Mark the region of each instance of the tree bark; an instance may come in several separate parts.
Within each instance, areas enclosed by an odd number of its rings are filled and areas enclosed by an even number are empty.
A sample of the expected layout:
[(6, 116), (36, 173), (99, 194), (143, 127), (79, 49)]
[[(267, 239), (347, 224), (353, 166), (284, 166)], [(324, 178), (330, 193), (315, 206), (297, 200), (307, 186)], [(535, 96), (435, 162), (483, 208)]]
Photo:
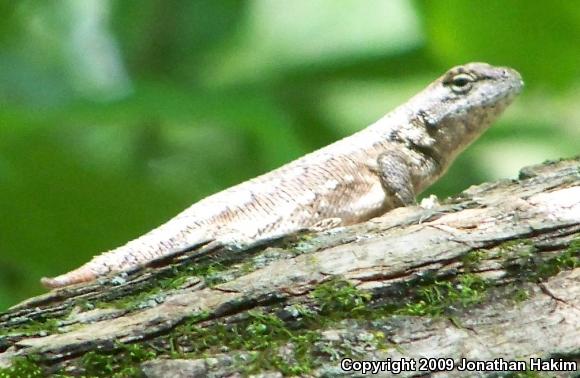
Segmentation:
[[(184, 255), (162, 266), (151, 267), (86, 284), (57, 290), (25, 301), (0, 315), (0, 376), (57, 374), (161, 377), (163, 376), (300, 375), (315, 376), (360, 375), (362, 371), (344, 371), (340, 367), (359, 367), (353, 361), (384, 361), (380, 375), (389, 376), (402, 367), (401, 376), (487, 376), (499, 371), (517, 371), (522, 368), (545, 367), (554, 376), (573, 376), (580, 363), (580, 157), (524, 168), (518, 180), (505, 180), (474, 186), (442, 204), (400, 208), (362, 224), (315, 234), (303, 234), (238, 253), (216, 250), (209, 256)], [(487, 371), (459, 371), (464, 362), (476, 364)], [(551, 365), (536, 365), (540, 358)]]

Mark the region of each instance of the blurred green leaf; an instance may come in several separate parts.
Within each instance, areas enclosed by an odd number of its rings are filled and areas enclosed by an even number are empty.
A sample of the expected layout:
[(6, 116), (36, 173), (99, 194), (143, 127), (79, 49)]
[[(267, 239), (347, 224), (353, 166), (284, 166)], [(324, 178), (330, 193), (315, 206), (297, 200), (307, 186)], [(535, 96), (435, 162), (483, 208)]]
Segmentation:
[(514, 177), (520, 165), (577, 154), (580, 137), (580, 103), (579, 48), (580, 9), (574, 1), (532, 2), (523, 0), (475, 2), (460, 1), (302, 0), (287, 2), (264, 0), (220, 0), (187, 2), (171, 0), (0, 1), (0, 226), (0, 309), (41, 291), (37, 278), (63, 272), (154, 227), (202, 197), (269, 170), (367, 126), (404, 101), (451, 66), (479, 59), (520, 69), (528, 86), (497, 124), (464, 153), (440, 182), (425, 192), (447, 197), (479, 182), (505, 176)]
[(520, 0), (507, 1), (503, 0), (474, 1), (448, 0), (434, 1), (420, 0), (416, 2), (425, 25), (429, 48), (432, 54), (437, 57), (443, 68), (471, 61), (484, 61), (494, 64), (511, 66), (517, 68), (530, 86), (541, 85), (555, 87), (573, 85), (580, 77), (580, 13), (579, 5), (566, 0), (557, 0), (548, 2)]

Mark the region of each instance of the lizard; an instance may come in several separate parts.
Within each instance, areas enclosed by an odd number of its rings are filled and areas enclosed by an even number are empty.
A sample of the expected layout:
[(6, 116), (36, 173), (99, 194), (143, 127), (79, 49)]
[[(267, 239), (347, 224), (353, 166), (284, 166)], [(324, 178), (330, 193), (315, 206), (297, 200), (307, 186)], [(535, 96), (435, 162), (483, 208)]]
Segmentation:
[(57, 288), (73, 284), (91, 281), (105, 275), (127, 271), (180, 251), (186, 251), (208, 243), (217, 244), (233, 250), (305, 230), (322, 230), (359, 223), (383, 214), (397, 207), (415, 204), (415, 197), (444, 174), (457, 155), (482, 134), (513, 100), (523, 87), (521, 76), (516, 70), (505, 67), (497, 67), (484, 63), (469, 63), (452, 68), (409, 100), (364, 129), (269, 172), (202, 199), (157, 228), (117, 248), (96, 256), (81, 267), (53, 278), (42, 278), (41, 283), (48, 288)]

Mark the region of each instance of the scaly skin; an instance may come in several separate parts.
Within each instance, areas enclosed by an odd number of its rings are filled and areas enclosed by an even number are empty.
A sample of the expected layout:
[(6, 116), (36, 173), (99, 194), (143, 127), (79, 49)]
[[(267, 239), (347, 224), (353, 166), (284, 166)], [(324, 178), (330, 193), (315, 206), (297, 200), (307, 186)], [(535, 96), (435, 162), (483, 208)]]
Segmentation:
[(89, 281), (101, 276), (134, 268), (157, 259), (210, 241), (228, 246), (242, 246), (308, 229), (324, 229), (362, 222), (397, 207), (413, 203), (415, 195), (421, 192), (444, 173), (457, 155), (482, 134), (522, 89), (523, 83), (519, 74), (512, 69), (492, 66), (484, 63), (472, 63), (453, 68), (407, 102), (363, 130), (263, 175), (247, 181), (201, 200), (156, 229), (122, 246), (97, 256), (80, 268), (54, 278), (43, 278), (41, 282), (45, 287), (54, 288)]

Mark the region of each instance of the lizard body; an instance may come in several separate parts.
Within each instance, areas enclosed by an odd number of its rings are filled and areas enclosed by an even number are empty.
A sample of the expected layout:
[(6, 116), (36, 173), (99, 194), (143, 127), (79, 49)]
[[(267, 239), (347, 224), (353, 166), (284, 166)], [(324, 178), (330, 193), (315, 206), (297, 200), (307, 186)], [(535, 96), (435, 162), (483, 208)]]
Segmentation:
[(215, 242), (228, 246), (242, 246), (308, 229), (324, 229), (362, 222), (397, 207), (413, 203), (416, 196), (444, 173), (456, 156), (481, 134), (521, 90), (523, 83), (519, 74), (514, 70), (481, 63), (471, 63), (453, 68), (407, 102), (363, 130), (274, 170), (201, 200), (156, 229), (122, 246), (97, 256), (80, 268), (54, 278), (44, 278), (40, 281), (47, 287), (54, 288), (92, 280), (100, 276), (133, 268), (170, 254), (209, 242)]

